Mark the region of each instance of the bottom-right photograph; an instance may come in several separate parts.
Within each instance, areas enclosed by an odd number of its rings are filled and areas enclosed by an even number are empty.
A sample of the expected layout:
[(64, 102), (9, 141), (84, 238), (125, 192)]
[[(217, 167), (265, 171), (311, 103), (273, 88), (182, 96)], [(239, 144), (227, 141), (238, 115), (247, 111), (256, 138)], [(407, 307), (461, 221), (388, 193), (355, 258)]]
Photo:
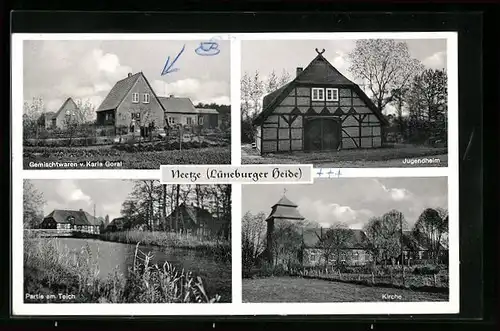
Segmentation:
[(330, 302), (414, 302), (449, 301), (448, 206), (448, 177), (398, 177), (394, 178), (350, 178), (316, 179), (313, 184), (267, 185), (242, 185), (242, 299), (244, 303), (275, 302), (311, 303)]

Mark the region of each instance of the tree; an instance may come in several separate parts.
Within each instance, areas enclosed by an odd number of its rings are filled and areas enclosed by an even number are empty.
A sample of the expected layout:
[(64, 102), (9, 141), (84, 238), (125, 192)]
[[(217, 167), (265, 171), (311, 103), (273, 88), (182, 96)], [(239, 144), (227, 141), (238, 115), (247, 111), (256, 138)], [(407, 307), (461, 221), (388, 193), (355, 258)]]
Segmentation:
[(335, 259), (337, 265), (340, 265), (343, 255), (346, 253), (352, 233), (350, 229), (345, 224), (341, 223), (336, 223), (329, 228), (322, 236), (318, 236), (319, 241), (318, 244), (322, 250), (325, 266), (328, 266), (330, 258), (333, 256)]
[(385, 261), (389, 260), (394, 262), (397, 257), (402, 256), (403, 251), (402, 240), (402, 231), (407, 227), (407, 223), (402, 213), (398, 211), (393, 209), (382, 216), (380, 226), (382, 255)]
[(250, 106), (252, 98), (252, 82), (250, 76), (246, 71), (242, 76), (241, 81), (241, 112), (242, 120), (247, 120), (250, 116), (250, 112), (251, 106)]
[(265, 240), (264, 241), (266, 226), (266, 215), (262, 212), (255, 215), (249, 212), (246, 212), (242, 219), (242, 266), (244, 275), (248, 275), (253, 267), (255, 266), (259, 257), (263, 252), (265, 248), (264, 244)]
[(356, 41), (356, 45), (354, 49), (348, 56), (350, 63), (349, 71), (357, 78), (361, 79), (368, 83), (368, 89), (371, 93), (372, 100), (381, 112), (386, 106), (386, 105), (394, 100), (394, 96), (391, 91), (400, 91), (408, 86), (414, 76), (423, 70), (423, 66), (418, 60), (411, 57), (406, 43), (393, 40), (383, 39), (366, 39)]
[(428, 69), (418, 76), (414, 77), (408, 97), (408, 106), (410, 114), (411, 123), (410, 127), (411, 135), (425, 133), (425, 139), (432, 135), (442, 140), (447, 141), (447, 74), (444, 69), (438, 70)]
[(95, 121), (96, 117), (96, 109), (95, 105), (93, 105), (91, 101), (87, 99), (87, 100), (84, 101), (80, 99), (79, 99), (75, 101), (83, 121), (81, 122), (86, 123)]
[(284, 69), (283, 70), (279, 78), (278, 88), (290, 82), (292, 78), (291, 77), (290, 73)]
[(369, 240), (370, 244), (370, 252), (372, 256), (373, 260), (372, 261), (374, 266), (377, 264), (382, 256), (384, 244), (384, 238), (382, 235), (382, 222), (383, 222), (381, 217), (372, 217), (369, 221), (367, 225), (365, 225), (364, 230)]
[(106, 215), (104, 221), (104, 222), (106, 226), (109, 225), (110, 221), (109, 219), (109, 215)]
[(274, 70), (273, 70), (268, 77), (266, 84), (266, 93), (270, 93), (276, 90), (279, 86), (278, 82), (278, 78)]
[(40, 97), (33, 97), (31, 103), (25, 101), (23, 105), (23, 138), (29, 138), (38, 137), (39, 128), (45, 125), (45, 115), (44, 117), (45, 109), (44, 100)]
[(302, 238), (300, 234), (297, 225), (292, 222), (285, 220), (274, 220), (274, 229), (272, 235), (272, 255), (274, 258), (273, 265), (283, 265), (288, 266), (298, 261), (298, 255), (302, 245)]
[(418, 241), (424, 243), (429, 249), (431, 258), (437, 262), (442, 248), (443, 237), (445, 237), (445, 241), (447, 241), (448, 225), (448, 213), (446, 209), (438, 208), (426, 208), (419, 217), (413, 229), (413, 234)]
[(253, 113), (256, 114), (260, 113), (262, 105), (261, 101), (264, 93), (264, 84), (261, 79), (260, 75), (261, 74), (257, 71), (256, 70), (252, 80), (251, 87), (252, 87), (251, 94), (251, 98), (253, 110)]
[(37, 190), (33, 183), (29, 180), (23, 180), (23, 224), (25, 229), (30, 229), (37, 228), (40, 224), (43, 219), (43, 207), (46, 203), (42, 193)]

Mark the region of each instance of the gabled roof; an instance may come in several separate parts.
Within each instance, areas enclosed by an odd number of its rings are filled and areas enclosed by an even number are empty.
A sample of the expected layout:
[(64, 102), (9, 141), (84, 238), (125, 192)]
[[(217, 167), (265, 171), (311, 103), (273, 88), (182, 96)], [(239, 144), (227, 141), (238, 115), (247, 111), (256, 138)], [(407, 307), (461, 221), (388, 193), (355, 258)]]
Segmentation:
[(52, 218), (58, 223), (70, 223), (69, 218), (72, 217), (75, 219), (73, 224), (78, 225), (101, 225), (97, 218), (94, 217), (88, 213), (82, 210), (65, 210), (56, 209), (43, 219)]
[(219, 112), (217, 110), (208, 108), (195, 108), (196, 111), (201, 114), (219, 114)]
[(194, 106), (190, 98), (184, 97), (158, 97), (160, 102), (167, 113), (190, 113), (197, 114), (198, 110)]
[(262, 110), (253, 121), (253, 125), (259, 125), (271, 114), (274, 109), (291, 91), (296, 86), (302, 84), (318, 84), (344, 86), (350, 86), (368, 106), (382, 123), (387, 124), (386, 119), (367, 95), (360, 89), (358, 85), (348, 79), (344, 76), (323, 57), (322, 53), (318, 52), (318, 54), (309, 64), (305, 69), (296, 76), (293, 80), (274, 91), (264, 96)]
[(50, 120), (54, 117), (56, 113), (54, 112), (46, 112), (41, 115), (42, 116), (46, 119), (44, 120)]
[(287, 206), (292, 207), (299, 207), (296, 204), (291, 201), (284, 195), (282, 197), (275, 205)]
[(197, 206), (192, 205), (188, 205), (184, 203), (180, 204), (180, 208), (184, 208), (195, 224), (199, 224), (201, 219), (210, 219), (212, 218), (212, 214), (207, 210), (203, 208), (201, 208)]
[[(345, 241), (345, 245), (344, 249), (366, 249), (370, 248), (370, 242), (368, 238), (365, 233), (361, 230), (357, 229), (348, 229), (349, 237)], [(304, 246), (308, 248), (317, 248), (320, 242), (320, 238), (325, 237), (326, 232), (331, 229), (319, 228), (308, 228), (303, 230), (303, 234), (302, 234)], [(335, 229), (334, 227), (333, 231), (339, 231), (342, 229)]]
[(75, 109), (76, 111), (75, 116), (79, 117), (78, 118), (78, 120), (83, 121), (83, 115), (77, 105), (71, 97), (70, 97), (65, 100), (65, 101), (61, 106), (58, 111), (54, 114), (54, 112), (52, 118), (57, 117), (68, 107), (71, 107)]
[(137, 73), (129, 76), (117, 82), (110, 91), (97, 110), (97, 112), (109, 110), (113, 110), (117, 108), (128, 94), (134, 85), (140, 77), (143, 77), (146, 83), (150, 89), (153, 95), (157, 100), (162, 108), (164, 108), (150, 84), (149, 82), (142, 72)]

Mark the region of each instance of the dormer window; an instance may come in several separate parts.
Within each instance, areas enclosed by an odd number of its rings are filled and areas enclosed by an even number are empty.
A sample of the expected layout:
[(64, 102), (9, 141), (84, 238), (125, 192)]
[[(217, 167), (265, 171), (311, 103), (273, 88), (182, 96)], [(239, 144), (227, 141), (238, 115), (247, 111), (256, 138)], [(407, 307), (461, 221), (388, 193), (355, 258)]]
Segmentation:
[(149, 93), (144, 93), (143, 96), (143, 103), (147, 104), (148, 103), (150, 102), (150, 97)]
[(135, 103), (139, 103), (139, 93), (133, 93), (132, 96), (132, 102)]
[(326, 91), (326, 101), (338, 101), (339, 99), (338, 89), (336, 88), (327, 88)]
[(324, 101), (325, 99), (324, 89), (322, 88), (312, 88), (311, 94), (312, 96), (312, 101)]

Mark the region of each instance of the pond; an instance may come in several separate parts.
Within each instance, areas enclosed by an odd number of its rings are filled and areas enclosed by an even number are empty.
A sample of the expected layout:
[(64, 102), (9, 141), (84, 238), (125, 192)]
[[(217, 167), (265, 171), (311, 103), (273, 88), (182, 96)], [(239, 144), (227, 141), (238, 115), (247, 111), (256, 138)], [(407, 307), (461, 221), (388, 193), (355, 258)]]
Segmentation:
[[(154, 256), (151, 263), (162, 265), (166, 260), (180, 270), (183, 268), (202, 278), (203, 283), (209, 297), (213, 297), (216, 293), (221, 296), (221, 302), (231, 302), (231, 287), (232, 271), (230, 261), (225, 261), (217, 260), (206, 253), (194, 250), (165, 248), (141, 245), (140, 250), (146, 254), (150, 251)], [(92, 251), (92, 255), (97, 257), (100, 272), (99, 276), (104, 279), (111, 273), (118, 269), (122, 274), (127, 274), (129, 267), (133, 264), (136, 245), (104, 241), (93, 239), (57, 238), (59, 249), (68, 249), (76, 254), (80, 252), (81, 248), (87, 243)]]

